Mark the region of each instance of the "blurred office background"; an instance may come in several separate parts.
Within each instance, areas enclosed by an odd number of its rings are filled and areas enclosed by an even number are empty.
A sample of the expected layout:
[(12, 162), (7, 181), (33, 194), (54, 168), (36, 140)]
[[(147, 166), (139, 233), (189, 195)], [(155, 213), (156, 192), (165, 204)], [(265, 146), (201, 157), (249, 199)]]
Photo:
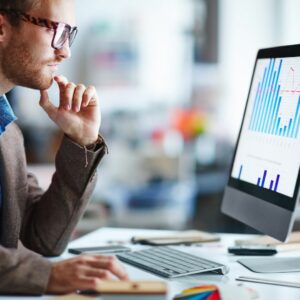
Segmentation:
[[(79, 33), (72, 49), (72, 59), (64, 63), (59, 72), (71, 81), (96, 85), (101, 101), (102, 121), (101, 131), (109, 147), (109, 154), (100, 164), (98, 182), (90, 204), (74, 235), (78, 236), (102, 226), (184, 229), (189, 228), (223, 232), (251, 232), (249, 228), (221, 214), (220, 205), (223, 191), (227, 181), (228, 171), (246, 100), (256, 53), (259, 48), (288, 44), (300, 43), (300, 20), (298, 16), (300, 2), (296, 0), (150, 0), (92, 0), (84, 1), (76, 0)], [(19, 124), (24, 132), (29, 168), (36, 173), (41, 185), (47, 189), (54, 168), (53, 161), (62, 135), (38, 105), (39, 92), (17, 87), (10, 96)], [(53, 101), (58, 104), (58, 89), (54, 85), (49, 92)]]

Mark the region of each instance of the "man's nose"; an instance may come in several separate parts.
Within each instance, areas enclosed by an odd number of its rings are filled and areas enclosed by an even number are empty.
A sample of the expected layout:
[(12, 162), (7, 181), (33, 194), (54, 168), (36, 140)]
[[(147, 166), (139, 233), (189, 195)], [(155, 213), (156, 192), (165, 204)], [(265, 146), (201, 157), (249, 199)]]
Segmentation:
[(66, 60), (64, 59), (69, 59), (71, 56), (71, 50), (69, 44), (69, 40), (65, 40), (67, 41), (63, 44), (63, 47), (59, 49), (55, 49), (55, 54), (60, 57), (60, 58)]

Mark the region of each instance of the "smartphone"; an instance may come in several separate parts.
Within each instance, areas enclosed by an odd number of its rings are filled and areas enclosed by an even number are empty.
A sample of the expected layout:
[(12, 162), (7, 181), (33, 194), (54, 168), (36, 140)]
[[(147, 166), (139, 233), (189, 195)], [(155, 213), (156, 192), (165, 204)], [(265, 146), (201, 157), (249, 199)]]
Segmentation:
[(253, 246), (247, 245), (249, 246), (239, 246), (229, 247), (228, 249), (228, 253), (229, 253), (237, 255), (249, 255), (249, 256), (253, 255), (262, 256), (266, 256), (273, 255), (277, 253), (277, 251), (275, 248), (267, 246)]
[(68, 251), (69, 253), (76, 254), (97, 254), (114, 253), (129, 252), (132, 250), (128, 247), (127, 247), (120, 245), (110, 245), (108, 246), (101, 246), (93, 247), (73, 248), (69, 248)]

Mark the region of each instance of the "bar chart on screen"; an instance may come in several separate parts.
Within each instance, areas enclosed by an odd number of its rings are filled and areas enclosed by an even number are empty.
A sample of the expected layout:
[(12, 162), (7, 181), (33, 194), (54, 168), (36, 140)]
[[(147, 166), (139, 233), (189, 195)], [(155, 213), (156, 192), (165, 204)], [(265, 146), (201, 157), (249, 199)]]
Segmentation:
[(231, 174), (234, 179), (250, 183), (255, 186), (275, 193), (279, 193), (289, 197), (293, 197), (295, 190), (297, 176), (299, 172), (300, 130), (300, 61), (299, 57), (288, 57), (282, 58), (264, 58), (257, 60), (247, 103), (248, 108), (244, 117), (245, 119), (241, 132), (239, 145), (236, 151), (236, 155)]
[[(271, 190), (275, 192), (278, 192), (278, 188), (280, 183), (280, 179), (281, 175), (276, 172), (276, 170), (271, 170), (271, 171), (265, 168), (261, 168), (262, 171), (260, 175), (259, 172), (256, 168), (256, 170), (252, 172), (252, 182), (257, 184), (257, 186)], [(240, 165), (238, 176), (235, 178), (242, 179), (243, 170), (245, 167), (244, 165)], [(249, 174), (247, 174), (247, 177), (249, 177)]]
[(255, 81), (256, 87), (253, 97), (254, 97), (253, 106), (248, 129), (254, 132), (270, 135), (284, 137), (292, 139), (297, 139), (299, 134), (300, 120), (300, 66), (293, 66), (291, 62), (285, 61), (279, 58), (274, 58), (265, 60), (264, 65), (259, 67), (264, 69), (260, 71), (262, 75), (257, 83)]

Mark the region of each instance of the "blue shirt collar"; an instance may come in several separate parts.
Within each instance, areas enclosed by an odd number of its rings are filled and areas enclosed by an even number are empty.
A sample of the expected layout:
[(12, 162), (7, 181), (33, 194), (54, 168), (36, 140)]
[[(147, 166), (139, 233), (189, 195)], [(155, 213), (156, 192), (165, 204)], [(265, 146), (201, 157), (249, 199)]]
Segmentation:
[(3, 96), (0, 96), (0, 135), (4, 132), (6, 128), (9, 124), (17, 119), (5, 95), (1, 95)]

